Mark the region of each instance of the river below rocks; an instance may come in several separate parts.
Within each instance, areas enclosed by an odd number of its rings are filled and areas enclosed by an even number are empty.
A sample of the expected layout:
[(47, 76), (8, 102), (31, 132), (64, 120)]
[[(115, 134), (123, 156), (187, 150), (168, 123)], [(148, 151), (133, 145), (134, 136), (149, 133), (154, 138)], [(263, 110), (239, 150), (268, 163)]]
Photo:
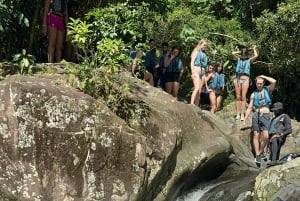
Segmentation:
[(199, 183), (195, 188), (191, 189), (187, 192), (183, 192), (176, 200), (177, 201), (230, 201), (236, 201), (241, 193), (246, 193), (243, 197), (249, 197), (249, 201), (251, 200), (250, 193), (253, 189), (254, 184), (256, 176), (259, 174), (259, 171), (238, 171), (226, 170), (221, 176), (216, 179)]

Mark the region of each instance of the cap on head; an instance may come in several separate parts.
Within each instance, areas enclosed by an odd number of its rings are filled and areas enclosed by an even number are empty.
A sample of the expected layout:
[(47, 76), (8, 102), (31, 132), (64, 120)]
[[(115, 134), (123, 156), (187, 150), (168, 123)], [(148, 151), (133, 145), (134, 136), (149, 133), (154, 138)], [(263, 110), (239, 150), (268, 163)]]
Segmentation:
[(283, 109), (283, 104), (281, 102), (277, 102), (273, 104), (273, 109), (272, 107), (271, 111), (280, 110), (278, 109)]

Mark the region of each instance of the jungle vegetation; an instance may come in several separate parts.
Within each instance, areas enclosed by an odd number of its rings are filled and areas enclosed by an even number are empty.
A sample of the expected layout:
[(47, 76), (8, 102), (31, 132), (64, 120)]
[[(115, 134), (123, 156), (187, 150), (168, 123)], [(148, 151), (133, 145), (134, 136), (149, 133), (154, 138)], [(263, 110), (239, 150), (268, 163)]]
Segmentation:
[[(81, 89), (95, 97), (100, 97), (106, 100), (111, 107), (118, 111), (121, 107), (116, 105), (117, 99), (121, 106), (132, 107), (123, 92), (128, 90), (129, 86), (123, 83), (123, 90), (114, 89), (114, 83), (118, 81), (117, 75), (122, 70), (128, 70), (130, 63), (129, 52), (134, 46), (147, 51), (147, 42), (151, 37), (158, 41), (158, 46), (166, 40), (171, 45), (179, 45), (186, 70), (180, 87), (180, 96), (189, 99), (192, 89), (189, 68), (190, 53), (200, 39), (205, 37), (209, 42), (208, 54), (211, 63), (223, 61), (226, 75), (226, 90), (224, 106), (234, 100), (233, 82), (235, 63), (231, 55), (232, 51), (244, 47), (250, 47), (255, 43), (259, 49), (259, 57), (252, 67), (252, 81), (257, 75), (264, 74), (275, 77), (278, 82), (276, 89), (273, 94), (273, 101), (282, 101), (285, 105), (287, 111), (293, 118), (300, 119), (300, 102), (297, 98), (300, 94), (300, 41), (300, 0), (155, 0), (111, 0), (88, 0), (78, 1), (80, 5), (77, 17), (69, 20), (68, 29), (68, 35), (78, 50), (78, 65), (67, 65), (68, 72), (79, 80)], [(32, 66), (36, 63), (46, 62), (47, 44), (41, 30), (43, 6), (44, 0), (0, 0), (0, 72), (3, 65), (9, 63), (18, 64), (20, 74), (33, 73)], [(253, 90), (254, 84), (249, 91)]]

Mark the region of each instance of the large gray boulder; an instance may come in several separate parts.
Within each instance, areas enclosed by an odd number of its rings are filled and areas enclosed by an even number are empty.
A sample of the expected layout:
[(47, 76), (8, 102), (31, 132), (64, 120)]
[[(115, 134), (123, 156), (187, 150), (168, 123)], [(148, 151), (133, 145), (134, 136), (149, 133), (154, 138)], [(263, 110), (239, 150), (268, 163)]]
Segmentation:
[(263, 171), (256, 179), (254, 190), (254, 200), (269, 201), (281, 200), (283, 201), (294, 200), (298, 200), (300, 197), (300, 157), (290, 161), (284, 164), (271, 167)]
[[(223, 166), (223, 162), (227, 161), (231, 148), (223, 134), (230, 134), (230, 129), (219, 119), (207, 112), (203, 112), (198, 108), (175, 100), (169, 95), (138, 80), (125, 76), (131, 87), (130, 97), (138, 106), (134, 110), (135, 117), (128, 122), (124, 121), (106, 107), (104, 103), (89, 96), (68, 85), (65, 81), (66, 77), (62, 75), (52, 75), (20, 76), (15, 75), (5, 79), (0, 84), (0, 200), (121, 200), (165, 200), (167, 195), (191, 184), (201, 177), (201, 167), (212, 167)], [(187, 180), (179, 185), (178, 180), (188, 174)]]

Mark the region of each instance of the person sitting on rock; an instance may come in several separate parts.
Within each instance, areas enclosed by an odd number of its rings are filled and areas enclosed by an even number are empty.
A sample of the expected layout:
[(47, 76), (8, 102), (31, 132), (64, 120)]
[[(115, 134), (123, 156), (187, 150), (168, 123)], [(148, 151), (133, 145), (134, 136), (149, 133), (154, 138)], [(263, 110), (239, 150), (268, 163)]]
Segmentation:
[(287, 135), (291, 134), (292, 133), (291, 120), (288, 114), (283, 113), (283, 104), (280, 102), (275, 102), (271, 111), (273, 111), (275, 116), (276, 117), (272, 118), (269, 130), (269, 136), (270, 154), (270, 158), (271, 162), (267, 164), (272, 165), (276, 165), (278, 162), (280, 154), (280, 150), (281, 148), (284, 144), (286, 140)]

